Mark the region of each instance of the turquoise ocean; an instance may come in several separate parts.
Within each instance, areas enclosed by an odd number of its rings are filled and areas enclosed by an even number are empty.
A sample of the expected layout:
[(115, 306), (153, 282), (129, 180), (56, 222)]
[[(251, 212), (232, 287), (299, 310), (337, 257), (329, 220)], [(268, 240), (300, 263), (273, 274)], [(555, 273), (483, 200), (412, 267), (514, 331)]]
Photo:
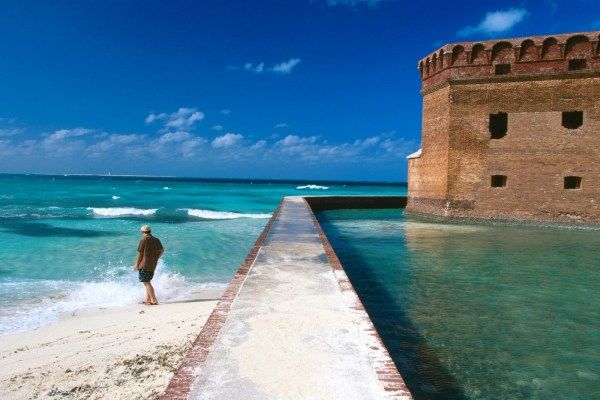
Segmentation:
[(343, 195), (406, 194), (406, 187), (402, 185), (329, 182), (304, 182), (211, 180), (141, 177), (0, 175), (0, 335), (32, 330), (56, 321), (60, 315), (89, 307), (116, 307), (134, 304), (143, 297), (143, 289), (131, 267), (135, 259), (140, 225), (151, 224), (154, 235), (160, 238), (166, 250), (153, 281), (160, 301), (172, 301), (185, 298), (198, 289), (209, 287), (225, 287), (284, 195), (338, 194)]

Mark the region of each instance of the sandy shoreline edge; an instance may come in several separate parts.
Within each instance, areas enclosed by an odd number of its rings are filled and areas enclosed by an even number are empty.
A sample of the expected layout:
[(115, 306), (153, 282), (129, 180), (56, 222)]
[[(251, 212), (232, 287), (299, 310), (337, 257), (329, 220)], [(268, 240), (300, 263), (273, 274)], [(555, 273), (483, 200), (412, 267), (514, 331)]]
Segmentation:
[(151, 399), (159, 397), (220, 298), (225, 288), (208, 288), (197, 290), (185, 300), (169, 302), (156, 306), (135, 305), (119, 308), (94, 308), (81, 310), (71, 315), (63, 316), (56, 323), (30, 331), (0, 337), (0, 396), (4, 399), (33, 399), (50, 398), (73, 399)]

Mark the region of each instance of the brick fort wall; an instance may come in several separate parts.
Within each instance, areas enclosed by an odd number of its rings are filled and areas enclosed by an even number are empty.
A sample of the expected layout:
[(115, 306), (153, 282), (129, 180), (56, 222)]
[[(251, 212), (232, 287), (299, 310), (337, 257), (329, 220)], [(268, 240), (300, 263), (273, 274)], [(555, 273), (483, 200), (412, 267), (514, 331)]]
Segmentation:
[[(448, 45), (419, 63), (423, 86), (422, 152), (409, 158), (409, 196), (407, 211), (450, 217), (465, 217), (600, 223), (600, 82), (600, 65), (599, 32), (590, 32), (581, 34), (563, 35)], [(499, 112), (504, 114), (499, 133), (489, 123)]]

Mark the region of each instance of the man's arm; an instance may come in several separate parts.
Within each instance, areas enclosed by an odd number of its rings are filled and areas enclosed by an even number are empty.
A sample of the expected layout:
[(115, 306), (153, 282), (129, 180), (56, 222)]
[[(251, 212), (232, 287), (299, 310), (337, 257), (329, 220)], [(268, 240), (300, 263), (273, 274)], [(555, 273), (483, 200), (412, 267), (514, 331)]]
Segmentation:
[(134, 270), (138, 270), (139, 268), (139, 266), (143, 258), (143, 253), (139, 251), (138, 250), (135, 263), (133, 267)]
[(143, 238), (139, 241), (137, 249), (137, 256), (134, 266), (133, 264), (133, 269), (135, 270), (139, 270), (139, 267), (142, 261), (144, 252), (145, 250), (146, 243), (144, 239)]
[(158, 259), (159, 258), (163, 255), (164, 251), (164, 248), (160, 240), (158, 240), (158, 243), (160, 247), (158, 255)]

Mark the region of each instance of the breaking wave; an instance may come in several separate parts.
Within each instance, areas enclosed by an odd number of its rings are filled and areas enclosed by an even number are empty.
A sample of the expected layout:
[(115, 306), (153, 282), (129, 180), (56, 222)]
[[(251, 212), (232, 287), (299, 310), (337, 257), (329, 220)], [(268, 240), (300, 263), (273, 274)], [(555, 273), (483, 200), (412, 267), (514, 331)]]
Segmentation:
[(86, 209), (92, 211), (96, 215), (104, 217), (134, 216), (147, 216), (154, 215), (158, 209), (141, 209), (129, 207), (105, 208), (93, 207), (89, 207)]
[[(131, 271), (131, 267), (123, 264), (106, 268), (100, 275), (104, 278), (100, 281), (79, 282), (64, 280), (55, 280), (0, 283), (0, 294), (18, 293), (22, 301), (16, 304), (0, 295), (0, 302), (3, 306), (0, 312), (0, 336), (13, 333), (28, 331), (56, 322), (62, 315), (91, 307), (108, 307), (112, 308), (135, 305), (144, 297), (144, 290), (137, 277), (137, 273)], [(218, 282), (191, 282), (178, 273), (165, 271), (165, 265), (161, 258), (152, 282), (161, 303), (189, 299), (195, 291), (205, 288), (224, 288), (227, 284)]]
[(257, 219), (266, 218), (270, 218), (272, 214), (262, 213), (240, 213), (224, 211), (217, 211), (198, 209), (182, 209), (187, 211), (188, 215), (194, 217), (203, 219), (222, 220), (227, 219), (250, 218)]

